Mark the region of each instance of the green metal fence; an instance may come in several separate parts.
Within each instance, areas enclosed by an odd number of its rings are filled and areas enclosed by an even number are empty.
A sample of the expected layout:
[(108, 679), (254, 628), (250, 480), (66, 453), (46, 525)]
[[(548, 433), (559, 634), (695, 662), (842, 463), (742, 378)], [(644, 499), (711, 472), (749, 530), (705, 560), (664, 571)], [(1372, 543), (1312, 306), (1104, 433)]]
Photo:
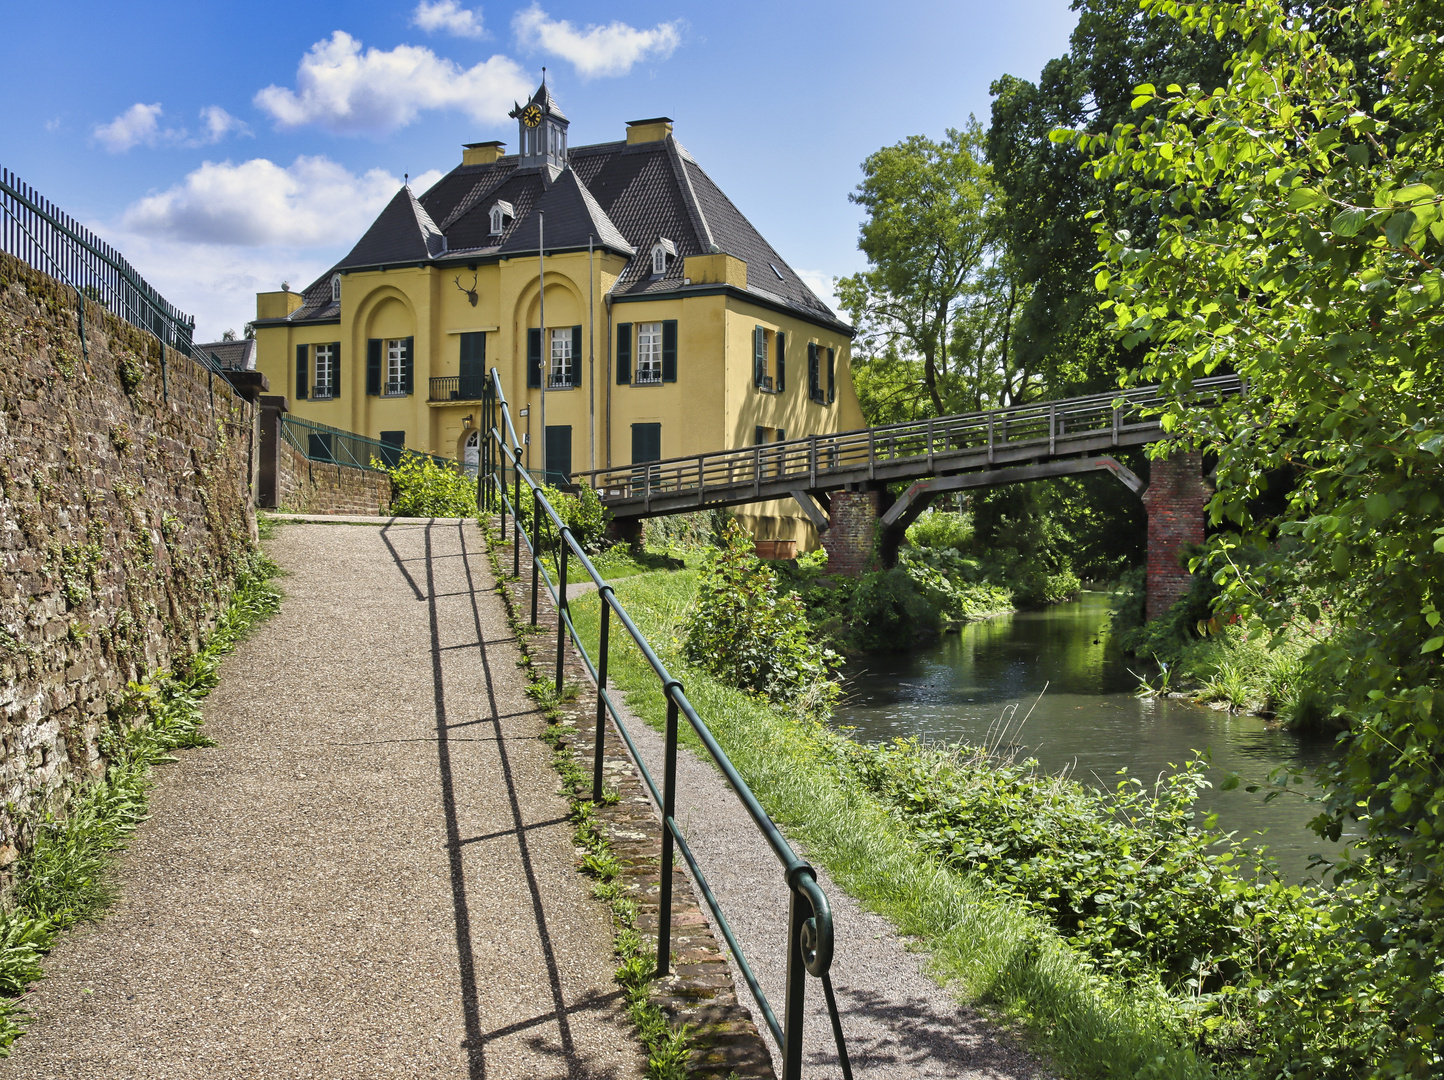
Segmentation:
[[(400, 463), (403, 453), (421, 454), (400, 444), (385, 442), (314, 422), (282, 415), (280, 419), (281, 436), (310, 460), (356, 468), (373, 468), (373, 459), (388, 468), (393, 468)], [(425, 454), (434, 462), (448, 468), (460, 467), (457, 462), (434, 455)]]
[[(96, 302), (127, 322), (156, 336), (163, 344), (188, 355), (218, 375), (224, 371), (216, 359), (194, 345), (194, 318), (181, 312), (150, 286), (121, 254), (4, 168), (0, 168), (0, 249), (42, 272), (56, 277), (75, 289), (82, 297)], [(84, 304), (80, 304), (81, 336), (84, 348)]]
[[(662, 834), (656, 978), (669, 975), (673, 865), (676, 853), (681, 853), (782, 1055), (781, 1080), (801, 1080), (804, 1008), (807, 975), (820, 980), (844, 1079), (853, 1077), (829, 972), (835, 945), (830, 905), (811, 865), (797, 856), (690, 702), (681, 683), (668, 670), (565, 524), (522, 462), (522, 445), (517, 436), (496, 368), (492, 368), (483, 403), (484, 426), (478, 477), (478, 509), (500, 512), (501, 538), (505, 542), (508, 513), (513, 519), (513, 577), (520, 577), (520, 552), (524, 543), (532, 557), (531, 624), (537, 623), (540, 586), (544, 583), (558, 611), (555, 687), (561, 694), (566, 643), (569, 638), (597, 684), (593, 800), (602, 799), (604, 750), (608, 715), (624, 742), (662, 818)], [(783, 1019), (780, 1023), (676, 819), (679, 718), (686, 718), (781, 865), (781, 886), (790, 892), (790, 909), (786, 936), (787, 970)], [(632, 640), (659, 679), (667, 704), (663, 777), (660, 788), (645, 764), (608, 690), (608, 656), (613, 619)], [(587, 651), (572, 620), (567, 595), (569, 565), (574, 558), (595, 586), (601, 605), (598, 657), (594, 660)], [(531, 500), (534, 535), (526, 535), (516, 511), (524, 498)], [(558, 574), (555, 584), (541, 563), (544, 547), (555, 555)]]

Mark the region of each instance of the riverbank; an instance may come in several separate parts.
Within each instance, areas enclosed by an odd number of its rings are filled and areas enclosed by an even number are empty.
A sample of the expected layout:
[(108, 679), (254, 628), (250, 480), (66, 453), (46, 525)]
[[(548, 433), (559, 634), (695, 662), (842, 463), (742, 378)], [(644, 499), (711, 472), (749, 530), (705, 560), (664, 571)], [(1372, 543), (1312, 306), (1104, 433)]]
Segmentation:
[[(963, 998), (1019, 1023), (1029, 1043), (1051, 1056), (1059, 1073), (1089, 1077), (1208, 1077), (1212, 1070), (1196, 1057), (1185, 1017), (1156, 981), (1128, 984), (1104, 973), (1066, 942), (1048, 921), (995, 892), (981, 876), (945, 866), (883, 799), (868, 790), (848, 760), (850, 741), (818, 724), (800, 723), (758, 697), (730, 688), (684, 661), (679, 629), (697, 594), (697, 570), (640, 573), (616, 582), (617, 595), (675, 672), (765, 807), (845, 891), (888, 920), (929, 954), (928, 973)], [(665, 706), (638, 654), (614, 640), (610, 672), (632, 709), (654, 727), (664, 723)], [(577, 598), (573, 614), (589, 647), (596, 647), (598, 615), (594, 596)]]

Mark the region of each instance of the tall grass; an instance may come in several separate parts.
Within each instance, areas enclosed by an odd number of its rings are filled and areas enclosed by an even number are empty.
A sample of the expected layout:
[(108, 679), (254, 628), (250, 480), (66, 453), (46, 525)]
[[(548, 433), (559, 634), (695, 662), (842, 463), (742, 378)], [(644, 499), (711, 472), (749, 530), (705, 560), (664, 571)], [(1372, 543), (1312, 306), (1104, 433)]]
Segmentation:
[(17, 863), (15, 885), (0, 914), (0, 996), (0, 1037), (0, 1055), (8, 1055), (10, 1045), (25, 1031), (17, 1021), (23, 1011), (14, 1000), (42, 975), (42, 961), (59, 933), (79, 923), (97, 919), (116, 897), (112, 862), (146, 816), (154, 766), (172, 760), (176, 749), (214, 745), (203, 733), (200, 702), (216, 684), (219, 662), (253, 626), (277, 610), (281, 593), (268, 581), (280, 571), (269, 559), (256, 554), (238, 576), (232, 597), (203, 649), (173, 673), (157, 672), (142, 683), (131, 682), (111, 711), (110, 722), (100, 741), (107, 768), (104, 777), (80, 791), (69, 803), (63, 816), (49, 812), (28, 824), (33, 843)]
[[(678, 627), (698, 588), (695, 572), (641, 574), (617, 583), (615, 590), (649, 640), (684, 683), (692, 700), (765, 808), (846, 891), (929, 952), (928, 973), (966, 998), (1022, 1023), (1031, 1042), (1065, 1075), (1083, 1078), (1210, 1077), (1213, 1070), (1199, 1060), (1173, 1024), (1174, 1011), (1157, 987), (1124, 988), (1095, 971), (1046, 924), (1009, 906), (968, 876), (949, 870), (921, 851), (877, 799), (864, 790), (843, 764), (836, 735), (823, 726), (793, 722), (760, 699), (724, 685), (683, 662)], [(662, 727), (666, 706), (652, 673), (631, 642), (614, 633), (609, 673), (630, 706), (649, 725)], [(595, 657), (600, 612), (594, 595), (571, 602), (580, 632)]]

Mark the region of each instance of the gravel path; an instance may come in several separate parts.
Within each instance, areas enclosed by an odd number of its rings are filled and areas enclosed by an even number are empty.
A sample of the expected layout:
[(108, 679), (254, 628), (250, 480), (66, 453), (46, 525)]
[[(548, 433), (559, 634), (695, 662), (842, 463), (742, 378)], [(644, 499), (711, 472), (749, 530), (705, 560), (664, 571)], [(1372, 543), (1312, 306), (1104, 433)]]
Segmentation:
[(610, 920), (574, 869), (575, 855), (540, 719), (526, 697), (501, 605), (484, 594), (493, 584), (474, 525), (394, 522), (384, 527), (288, 524), (268, 548), (289, 573), (282, 611), (223, 664), (221, 683), (206, 704), (209, 731), (222, 745), (185, 754), (159, 771), (152, 812), (120, 866), (121, 900), (101, 923), (66, 936), (47, 964), (47, 977), (29, 997), (31, 1029), (0, 1068), (0, 1077), (118, 1078), (628, 1078), (641, 1076), (642, 1062), (613, 981)]
[[(987, 1018), (964, 1006), (920, 970), (925, 957), (908, 951), (894, 927), (843, 892), (819, 866), (817, 875), (834, 912), (836, 951), (831, 971), (853, 1071), (858, 1080), (901, 1080), (905, 1078), (953, 1078), (961, 1080), (1028, 1080), (1046, 1075), (1036, 1061), (999, 1035)], [(678, 821), (780, 1021), (784, 1001), (788, 896), (780, 864), (717, 769), (682, 746), (678, 755)], [(841, 1076), (820, 981), (808, 977), (804, 1071), (809, 1080)], [(660, 784), (665, 746), (661, 735), (620, 706), (644, 762)], [(729, 952), (739, 999), (748, 1006), (780, 1070), (778, 1051)]]

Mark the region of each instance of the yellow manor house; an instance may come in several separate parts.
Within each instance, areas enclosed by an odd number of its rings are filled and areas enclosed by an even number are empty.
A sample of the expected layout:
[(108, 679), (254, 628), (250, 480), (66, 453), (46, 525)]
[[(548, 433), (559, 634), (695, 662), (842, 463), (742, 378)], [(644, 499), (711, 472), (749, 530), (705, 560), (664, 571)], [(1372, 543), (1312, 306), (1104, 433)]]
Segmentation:
[[(549, 477), (863, 427), (848, 363), (852, 329), (808, 288), (677, 141), (669, 118), (632, 121), (625, 140), (570, 148), (567, 121), (544, 83), (530, 101), (515, 108), (521, 152), (504, 156), (501, 142), (466, 144), (461, 163), (419, 198), (403, 186), (348, 255), (305, 290), (257, 294), (256, 364), (297, 417), (475, 465), (484, 373), (496, 366), (518, 424), (528, 426), (530, 467), (540, 469), (543, 447)], [(759, 537), (816, 542), (809, 523), (791, 502), (747, 507), (742, 515)], [(546, 379), (546, 431), (539, 428), (542, 379)]]

